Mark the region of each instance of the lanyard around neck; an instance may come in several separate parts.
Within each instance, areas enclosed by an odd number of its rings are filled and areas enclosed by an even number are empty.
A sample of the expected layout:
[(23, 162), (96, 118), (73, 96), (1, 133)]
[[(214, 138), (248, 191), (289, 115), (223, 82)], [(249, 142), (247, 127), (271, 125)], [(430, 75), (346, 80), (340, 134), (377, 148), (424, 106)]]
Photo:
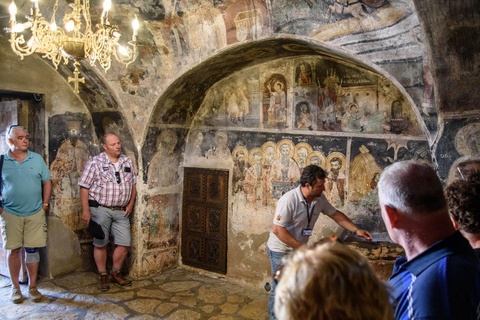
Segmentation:
[(310, 205), (309, 204), (304, 195), (303, 196), (306, 204), (307, 218), (308, 222), (307, 227), (308, 229), (313, 216), (313, 210), (314, 212), (315, 203), (311, 208), (311, 210), (309, 210)]

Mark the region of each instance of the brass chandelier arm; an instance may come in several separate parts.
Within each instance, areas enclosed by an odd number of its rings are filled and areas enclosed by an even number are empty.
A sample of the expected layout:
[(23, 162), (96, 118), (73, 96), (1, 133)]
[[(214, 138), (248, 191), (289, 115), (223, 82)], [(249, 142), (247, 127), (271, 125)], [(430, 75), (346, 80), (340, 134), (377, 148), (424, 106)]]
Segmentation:
[[(10, 42), (12, 50), (19, 55), (21, 59), (36, 52), (42, 54), (44, 58), (50, 59), (56, 69), (62, 61), (67, 65), (70, 60), (74, 60), (75, 72), (75, 79), (79, 79), (78, 74), (79, 61), (88, 58), (92, 67), (97, 61), (106, 73), (111, 67), (111, 56), (115, 55), (117, 61), (128, 66), (138, 58), (137, 38), (138, 22), (136, 16), (133, 25), (134, 30), (132, 40), (125, 49), (119, 43), (121, 35), (117, 26), (110, 25), (108, 21), (108, 11), (111, 5), (111, 0), (105, 0), (103, 12), (101, 16), (101, 23), (96, 26), (96, 32), (92, 31), (91, 25), (89, 0), (76, 0), (71, 6), (74, 11), (64, 16), (64, 28), (56, 27), (55, 16), (58, 6), (58, 0), (55, 4), (51, 21), (47, 22), (42, 16), (38, 7), (38, 0), (32, 0), (32, 15), (26, 17), (28, 21), (22, 24), (16, 22), (16, 7), (13, 1), (10, 7), (10, 28), (6, 28), (10, 35)], [(28, 29), (31, 33), (30, 39), (26, 41), (23, 34), (18, 34)], [(78, 92), (78, 83), (83, 81), (76, 81), (74, 92)]]

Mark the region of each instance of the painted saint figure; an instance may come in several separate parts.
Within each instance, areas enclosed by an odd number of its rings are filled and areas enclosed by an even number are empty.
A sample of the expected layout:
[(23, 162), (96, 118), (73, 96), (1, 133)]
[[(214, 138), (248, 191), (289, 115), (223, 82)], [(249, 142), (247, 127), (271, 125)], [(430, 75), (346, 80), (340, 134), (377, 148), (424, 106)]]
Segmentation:
[(325, 182), (325, 192), (328, 200), (336, 207), (341, 207), (344, 205), (345, 195), (345, 184), (346, 178), (345, 173), (343, 169), (345, 163), (343, 159), (345, 157), (340, 154), (337, 157), (335, 153), (329, 156), (329, 173), (327, 178)]
[(233, 170), (232, 185), (233, 183), (232, 191), (232, 195), (244, 191), (244, 183), (247, 167), (246, 158), (248, 155), (248, 150), (244, 147), (241, 146), (236, 148), (232, 151), (234, 164)]
[(274, 85), (274, 90), (272, 90), (270, 84), (268, 84), (268, 89), (270, 92), (270, 103), (269, 107), (267, 111), (268, 117), (268, 123), (273, 126), (278, 126), (286, 123), (286, 97), (283, 82), (277, 81)]
[(67, 124), (69, 138), (62, 143), (59, 148), (55, 159), (50, 166), (51, 176), (53, 185), (54, 205), (54, 214), (60, 217), (66, 226), (74, 231), (86, 228), (81, 221), (81, 204), (79, 198), (80, 197), (78, 184), (78, 180), (82, 173), (85, 166), (89, 159), (89, 151), (86, 144), (79, 139), (81, 121), (68, 121)]
[(158, 137), (156, 143), (157, 151), (152, 158), (149, 168), (147, 182), (149, 188), (160, 187), (167, 187), (176, 183), (178, 178), (178, 173), (179, 161), (178, 157), (174, 152), (175, 147), (178, 139), (176, 133), (171, 130), (164, 130)]
[(279, 157), (273, 161), (270, 176), (270, 181), (281, 182), (290, 182), (292, 183), (297, 182), (300, 177), (300, 169), (298, 165), (292, 158), (294, 150), (293, 149), (293, 143), (290, 141), (284, 140), (279, 143)]
[[(299, 65), (299, 71), (297, 77), (297, 85), (300, 86), (307, 85), (311, 84), (312, 79), (311, 78), (310, 65), (306, 64), (307, 63), (303, 62)], [(307, 66), (308, 65), (308, 69)]]
[(247, 196), (247, 201), (250, 203), (254, 203), (257, 201), (264, 201), (267, 197), (266, 193), (268, 189), (267, 188), (267, 182), (266, 177), (264, 174), (264, 154), (261, 148), (253, 148), (250, 153), (250, 168), (246, 171), (244, 185), (244, 189)]
[(305, 129), (313, 130), (312, 123), (313, 125), (313, 117), (311, 113), (310, 112), (310, 108), (307, 102), (300, 102), (297, 106), (297, 110), (299, 110), (298, 117), (297, 128), (300, 129), (306, 128)]

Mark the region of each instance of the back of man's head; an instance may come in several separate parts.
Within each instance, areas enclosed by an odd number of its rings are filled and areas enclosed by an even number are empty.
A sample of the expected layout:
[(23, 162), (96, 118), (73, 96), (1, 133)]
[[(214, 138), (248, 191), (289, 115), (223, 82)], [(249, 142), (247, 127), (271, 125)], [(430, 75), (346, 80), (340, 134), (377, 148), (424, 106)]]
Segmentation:
[(480, 180), (472, 182), (459, 179), (449, 184), (445, 191), (446, 196), (450, 213), (457, 223), (459, 229), (472, 234), (480, 234)]
[(316, 165), (307, 165), (303, 170), (300, 179), (300, 183), (303, 188), (307, 183), (311, 186), (315, 185), (317, 179), (325, 179), (326, 175), (325, 171), (320, 167)]
[(461, 158), (460, 158), (455, 161), (450, 168), (448, 176), (447, 185), (448, 185), (457, 180), (463, 180), (469, 182), (480, 182), (480, 158), (477, 156), (466, 156)]
[(381, 176), (378, 184), (379, 200), (383, 205), (387, 205), (408, 214), (422, 214), (435, 213), (442, 209), (446, 209), (447, 204), (444, 195), (442, 185), (437, 175), (432, 167), (427, 164), (414, 161), (401, 161), (393, 164), (385, 169)]

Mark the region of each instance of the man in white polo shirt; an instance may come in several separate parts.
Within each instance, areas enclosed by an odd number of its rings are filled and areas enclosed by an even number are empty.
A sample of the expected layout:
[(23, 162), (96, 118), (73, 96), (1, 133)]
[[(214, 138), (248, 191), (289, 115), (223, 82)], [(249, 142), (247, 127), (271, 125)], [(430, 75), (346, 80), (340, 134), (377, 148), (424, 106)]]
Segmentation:
[(282, 264), (282, 258), (291, 251), (307, 244), (320, 213), (325, 214), (332, 219), (339, 225), (359, 237), (362, 237), (370, 241), (372, 237), (368, 231), (357, 228), (353, 222), (343, 213), (339, 211), (330, 204), (323, 193), (325, 190), (325, 183), (326, 173), (322, 168), (315, 165), (310, 165), (304, 168), (300, 178), (300, 186), (286, 193), (278, 200), (272, 229), (267, 244), (267, 249), (271, 263), (272, 281), (272, 287), (269, 300), (269, 315), (270, 319), (276, 319), (274, 313), (274, 307), (276, 280), (273, 279), (274, 273)]

